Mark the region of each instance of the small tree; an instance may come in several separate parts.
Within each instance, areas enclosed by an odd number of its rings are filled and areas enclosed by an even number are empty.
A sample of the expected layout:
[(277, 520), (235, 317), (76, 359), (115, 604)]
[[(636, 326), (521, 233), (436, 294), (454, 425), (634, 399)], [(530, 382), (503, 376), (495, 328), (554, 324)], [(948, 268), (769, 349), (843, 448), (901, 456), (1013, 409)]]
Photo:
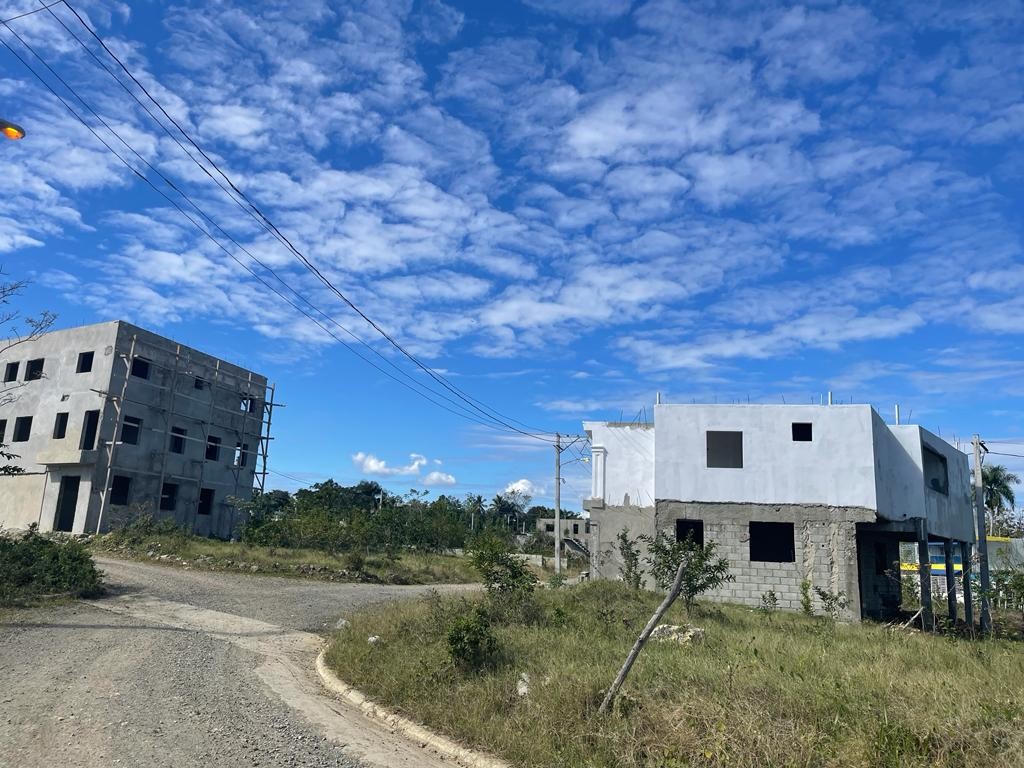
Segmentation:
[(716, 546), (713, 541), (703, 545), (696, 542), (691, 534), (681, 541), (674, 541), (660, 530), (654, 537), (640, 536), (648, 545), (649, 556), (645, 559), (651, 566), (651, 573), (659, 589), (668, 590), (681, 565), (683, 574), (680, 592), (688, 616), (697, 596), (736, 578), (729, 572), (728, 559), (716, 556)]
[(623, 562), (619, 572), (623, 582), (635, 590), (639, 590), (644, 572), (640, 568), (640, 556), (635, 539), (630, 539), (628, 528), (624, 528), (617, 534), (616, 541)]

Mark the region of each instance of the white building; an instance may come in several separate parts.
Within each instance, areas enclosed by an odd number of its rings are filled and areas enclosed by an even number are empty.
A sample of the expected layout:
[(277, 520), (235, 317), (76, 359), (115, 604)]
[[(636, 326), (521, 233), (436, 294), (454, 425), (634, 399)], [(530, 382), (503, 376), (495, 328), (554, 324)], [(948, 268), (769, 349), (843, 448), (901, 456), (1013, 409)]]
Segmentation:
[(240, 520), (230, 498), (247, 499), (265, 477), (272, 393), (264, 377), (119, 320), (54, 332), (13, 345), (0, 355), (0, 444), (6, 444), (22, 474), (0, 477), (0, 527), (21, 529), (35, 522), (40, 529), (87, 533), (105, 530), (128, 515), (143, 512), (173, 519), (200, 535), (231, 536)]
[(802, 582), (849, 597), (851, 616), (887, 616), (899, 609), (899, 541), (942, 540), (968, 546), (974, 538), (969, 470), (966, 456), (935, 435), (916, 425), (889, 425), (868, 405), (684, 405), (656, 404), (654, 425), (585, 421), (584, 427), (592, 442), (592, 493), (584, 505), (591, 513), (596, 575), (615, 578), (621, 565), (614, 539), (624, 527), (634, 536), (662, 531), (679, 539), (689, 534), (703, 542), (713, 541), (730, 563), (734, 580), (711, 597), (757, 606), (766, 591), (773, 589), (783, 607), (799, 608)]

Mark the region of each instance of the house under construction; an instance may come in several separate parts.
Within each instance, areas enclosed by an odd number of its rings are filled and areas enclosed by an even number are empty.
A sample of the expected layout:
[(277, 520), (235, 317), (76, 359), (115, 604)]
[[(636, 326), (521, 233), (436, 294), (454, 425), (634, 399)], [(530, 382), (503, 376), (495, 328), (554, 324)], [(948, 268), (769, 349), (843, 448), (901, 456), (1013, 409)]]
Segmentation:
[(0, 356), (0, 440), (23, 473), (0, 477), (0, 527), (22, 529), (35, 522), (41, 529), (85, 533), (104, 532), (129, 516), (146, 510), (158, 518), (171, 518), (197, 534), (230, 538), (241, 521), (235, 500), (250, 499), (253, 488), (264, 489), (274, 390), (265, 377), (119, 320), (49, 333), (11, 346)]

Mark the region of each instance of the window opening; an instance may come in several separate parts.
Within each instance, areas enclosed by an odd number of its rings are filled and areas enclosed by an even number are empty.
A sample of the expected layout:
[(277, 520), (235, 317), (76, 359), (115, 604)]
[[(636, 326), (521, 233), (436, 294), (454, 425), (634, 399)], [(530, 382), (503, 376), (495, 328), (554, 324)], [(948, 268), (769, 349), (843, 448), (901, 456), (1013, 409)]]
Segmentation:
[(159, 507), (161, 511), (175, 511), (177, 506), (178, 485), (173, 483), (164, 483), (161, 490), (161, 495)]
[(752, 562), (769, 563), (793, 563), (796, 559), (792, 523), (771, 523), (751, 522), (750, 527), (750, 558)]
[(132, 479), (123, 475), (114, 475), (110, 482), (110, 503), (122, 507), (128, 503), (128, 496), (132, 486)]
[(737, 469), (743, 469), (743, 432), (714, 432), (709, 430), (707, 434), (708, 468)]
[(11, 442), (25, 442), (29, 440), (31, 433), (31, 429), (33, 416), (22, 416), (15, 419)]
[(704, 546), (704, 520), (676, 520), (676, 541), (685, 541), (688, 536), (693, 539), (693, 543), (701, 547)]
[(139, 436), (142, 432), (142, 420), (133, 416), (125, 416), (124, 421), (121, 425), (121, 442), (127, 445), (139, 445)]
[(85, 417), (82, 421), (82, 441), (78, 447), (85, 451), (90, 451), (96, 447), (96, 433), (99, 432), (100, 420), (100, 411), (85, 411)]
[(813, 428), (809, 421), (793, 421), (793, 443), (809, 443), (813, 438)]
[(183, 454), (185, 451), (185, 438), (188, 432), (184, 428), (178, 427), (171, 427), (171, 433), (169, 447), (170, 452), (178, 454)]
[(43, 357), (38, 359), (31, 360), (26, 363), (25, 376), (25, 381), (31, 381), (38, 380), (43, 378), (44, 361)]

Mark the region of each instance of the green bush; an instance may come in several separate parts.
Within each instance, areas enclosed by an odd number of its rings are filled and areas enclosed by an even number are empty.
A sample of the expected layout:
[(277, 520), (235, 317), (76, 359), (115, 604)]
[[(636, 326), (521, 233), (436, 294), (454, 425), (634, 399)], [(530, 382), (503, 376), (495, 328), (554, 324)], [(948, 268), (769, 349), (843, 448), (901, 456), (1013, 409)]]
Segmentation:
[(489, 597), (500, 597), (532, 593), (536, 586), (537, 579), (523, 560), (511, 553), (506, 543), (498, 537), (485, 534), (477, 537), (473, 540), (470, 550), (470, 559), (473, 566), (479, 573)]
[(41, 535), (34, 526), (21, 535), (0, 536), (0, 603), (8, 603), (24, 599), (46, 595), (65, 594), (78, 597), (94, 597), (102, 592), (101, 578), (86, 547), (76, 539), (58, 538)]
[(682, 541), (674, 541), (660, 530), (654, 537), (646, 536), (639, 537), (648, 545), (649, 556), (645, 559), (651, 566), (651, 573), (659, 589), (667, 591), (673, 584), (680, 565), (684, 564), (680, 594), (688, 615), (697, 596), (735, 578), (729, 572), (729, 561), (725, 558), (716, 557), (716, 543), (698, 544), (690, 534)]
[(639, 551), (636, 545), (636, 539), (630, 539), (628, 529), (624, 527), (617, 535), (617, 544), (622, 560), (620, 575), (623, 582), (633, 589), (639, 590), (643, 579), (643, 572), (639, 565), (640, 561)]
[(155, 537), (165, 537), (169, 536), (185, 538), (191, 534), (172, 519), (157, 519), (148, 513), (142, 513), (132, 518), (124, 525), (109, 532), (104, 538), (105, 544), (109, 547), (116, 547), (122, 545), (130, 547), (138, 547), (143, 545), (149, 540)]
[(499, 644), (491, 628), (490, 616), (483, 606), (477, 606), (469, 612), (455, 618), (450, 626), (447, 639), (448, 652), (454, 664), (460, 669), (466, 671), (477, 672), (497, 666), (499, 658)]

